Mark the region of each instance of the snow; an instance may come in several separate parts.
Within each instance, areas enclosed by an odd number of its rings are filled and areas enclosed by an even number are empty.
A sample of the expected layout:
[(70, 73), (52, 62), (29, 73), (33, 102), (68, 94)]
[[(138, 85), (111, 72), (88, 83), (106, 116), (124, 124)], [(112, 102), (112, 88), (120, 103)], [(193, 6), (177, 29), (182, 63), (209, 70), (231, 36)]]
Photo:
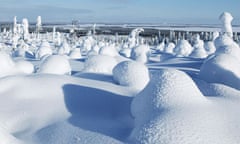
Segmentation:
[(84, 67), (83, 72), (90, 73), (97, 73), (112, 74), (112, 71), (114, 67), (118, 64), (117, 60), (113, 57), (105, 55), (97, 55), (95, 56), (90, 56), (86, 61), (84, 65)]
[(34, 72), (34, 66), (31, 62), (23, 60), (21, 60), (16, 62), (15, 61), (15, 66), (18, 70), (20, 72), (26, 74), (30, 74)]
[(43, 40), (40, 46), (37, 50), (35, 55), (37, 59), (40, 59), (44, 56), (48, 55), (52, 55), (53, 53), (53, 52), (49, 43), (50, 42), (44, 41)]
[[(66, 76), (54, 75), (49, 75), (38, 74), (38, 75), (8, 77), (0, 81), (1, 90), (0, 97), (5, 100), (0, 102), (1, 106), (0, 132), (2, 131), (9, 134), (0, 141), (11, 139), (11, 133), (19, 140), (25, 143), (29, 142), (40, 143), (56, 143), (70, 141), (76, 144), (80, 142), (87, 143), (92, 141), (93, 143), (100, 140), (105, 141), (109, 143), (118, 141), (113, 138), (108, 137), (104, 135), (115, 135), (114, 137), (126, 134), (126, 130), (130, 129), (128, 122), (131, 121), (129, 109), (131, 100), (131, 97), (135, 92), (129, 89), (112, 84), (105, 83), (100, 80), (91, 80)], [(103, 134), (99, 134), (99, 129)], [(7, 107), (12, 104), (11, 108)], [(79, 141), (75, 140), (79, 137)], [(47, 136), (50, 139), (46, 139)]]
[(220, 16), (219, 18), (222, 22), (222, 33), (226, 33), (228, 36), (233, 37), (233, 35), (231, 23), (233, 19), (232, 15), (228, 12), (223, 12)]
[(215, 53), (216, 55), (221, 54), (226, 54), (232, 57), (234, 57), (240, 61), (239, 55), (240, 53), (240, 49), (239, 45), (235, 42), (234, 42), (232, 38), (225, 34), (220, 36), (215, 40), (215, 44), (217, 48), (217, 49)]
[(113, 72), (113, 78), (115, 81), (117, 83), (124, 86), (132, 87), (135, 89), (141, 90), (146, 86), (149, 81), (149, 73), (147, 67), (143, 64), (138, 62), (130, 61), (123, 61), (114, 67)]
[(234, 109), (238, 107), (239, 101), (239, 97), (237, 100), (231, 101), (220, 99), (214, 99), (203, 96), (194, 82), (190, 77), (183, 72), (175, 70), (170, 70), (164, 69), (153, 73), (153, 75), (147, 87), (134, 98), (132, 104), (132, 113), (135, 118), (135, 125), (129, 139), (130, 143), (165, 143), (169, 144), (180, 143), (194, 143), (198, 144), (205, 143), (218, 143), (222, 144), (231, 143), (238, 143), (240, 140), (235, 132), (240, 131), (238, 127), (239, 126), (238, 122), (240, 117), (234, 115)]
[(239, 70), (240, 65), (240, 61), (236, 58), (230, 55), (226, 54), (218, 54), (218, 55), (211, 57), (205, 61), (201, 68), (200, 69), (199, 77), (204, 80), (211, 83), (220, 83), (233, 87), (237, 89), (240, 89), (240, 68)]
[(195, 84), (189, 76), (188, 76), (183, 72), (176, 70), (166, 69), (162, 69), (152, 74), (151, 79), (149, 83), (143, 91), (134, 98), (131, 109), (132, 113), (135, 118), (135, 122), (136, 126), (141, 125), (147, 121), (152, 117), (152, 116), (157, 115), (164, 109), (168, 109), (170, 107), (174, 107), (185, 106), (190, 104), (201, 103), (201, 101), (205, 101), (205, 99)]
[(14, 63), (10, 56), (4, 52), (0, 52), (0, 68), (1, 66), (0, 73), (0, 77), (2, 77), (6, 75), (8, 75), (9, 72), (13, 69), (15, 64)]
[(176, 55), (181, 56), (188, 56), (192, 53), (193, 49), (192, 47), (187, 40), (180, 40), (176, 46), (174, 50), (174, 53), (176, 53)]
[(59, 55), (68, 55), (70, 51), (70, 47), (67, 42), (64, 41), (60, 47), (59, 48), (57, 52)]
[[(222, 22), (222, 33), (217, 25), (213, 27), (202, 25), (195, 27), (190, 25), (167, 27), (141, 24), (137, 26), (142, 27), (148, 32), (148, 28), (159, 30), (164, 29), (171, 31), (184, 30), (187, 34), (186, 39), (177, 36), (171, 41), (167, 34), (160, 43), (160, 37), (141, 37), (139, 33), (145, 31), (132, 23), (125, 27), (133, 31), (128, 35), (99, 35), (98, 32), (102, 30), (101, 26), (107, 25), (96, 24), (84, 25), (80, 27), (73, 27), (73, 25), (53, 26), (53, 32), (45, 33), (39, 33), (41, 25), (41, 16), (37, 18), (36, 29), (35, 33), (29, 33), (27, 19), (23, 20), (23, 24), (18, 24), (15, 16), (13, 26), (10, 30), (4, 28), (0, 35), (0, 144), (63, 144), (67, 143), (76, 144), (96, 144), (100, 143), (109, 144), (115, 143), (144, 144), (164, 144), (189, 143), (200, 144), (204, 143), (219, 144), (238, 144), (240, 140), (240, 118), (238, 114), (240, 102), (240, 66), (238, 36), (239, 29), (236, 25), (232, 30), (231, 22), (232, 18), (225, 12), (220, 18)], [(76, 30), (85, 30), (89, 31), (87, 36), (76, 37), (69, 34), (58, 32), (59, 27), (72, 32)], [(209, 41), (202, 37), (206, 34), (210, 36)], [(202, 33), (194, 36), (191, 30)], [(231, 36), (231, 30), (235, 36)]]
[(70, 58), (73, 59), (78, 59), (82, 58), (81, 49), (79, 48), (75, 48), (72, 50), (71, 51), (69, 55)]
[(141, 45), (134, 47), (131, 52), (131, 59), (132, 59), (138, 62), (146, 63), (148, 61), (148, 57), (149, 55), (150, 49), (148, 45)]
[(168, 43), (165, 47), (164, 51), (167, 53), (169, 53), (173, 54), (174, 53), (174, 49), (176, 46), (173, 42), (169, 42), (171, 43)]
[(115, 45), (111, 45), (109, 46), (105, 46), (101, 48), (100, 47), (99, 54), (104, 55), (105, 55), (113, 57), (119, 56), (119, 54), (117, 50), (114, 46)]
[(39, 73), (58, 74), (60, 75), (67, 74), (71, 74), (71, 68), (70, 64), (68, 60), (65, 56), (55, 55), (51, 55), (53, 56), (48, 56), (48, 57), (44, 59), (40, 65), (38, 72)]
[(200, 36), (199, 35), (195, 35), (193, 42), (194, 43), (193, 48), (193, 50), (192, 53), (188, 56), (192, 57), (197, 58), (206, 58), (208, 56), (206, 50), (205, 52), (204, 44), (203, 40), (200, 40)]

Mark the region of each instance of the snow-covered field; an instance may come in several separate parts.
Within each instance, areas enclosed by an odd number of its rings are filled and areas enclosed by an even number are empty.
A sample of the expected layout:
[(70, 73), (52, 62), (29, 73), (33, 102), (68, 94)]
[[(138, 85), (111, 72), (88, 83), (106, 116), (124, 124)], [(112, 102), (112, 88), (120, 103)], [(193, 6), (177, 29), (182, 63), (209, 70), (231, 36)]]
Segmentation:
[[(57, 32), (40, 34), (36, 33), (29, 34), (27, 20), (23, 19), (23, 24), (18, 24), (15, 18), (13, 30), (0, 33), (0, 144), (116, 144), (120, 143), (139, 144), (183, 144), (187, 143), (202, 144), (240, 144), (240, 115), (238, 114), (240, 106), (240, 51), (239, 42), (231, 26), (232, 16), (228, 13), (223, 13), (220, 17), (223, 26), (221, 31), (212, 30), (211, 40), (204, 42), (198, 34), (192, 35), (187, 39), (178, 37), (175, 41), (170, 41), (166, 38), (156, 45), (150, 45), (138, 34), (145, 30), (137, 27), (127, 36), (121, 38), (114, 36), (99, 36), (90, 33), (86, 36), (78, 38), (67, 34)], [(41, 28), (41, 20), (38, 20), (37, 29)]]

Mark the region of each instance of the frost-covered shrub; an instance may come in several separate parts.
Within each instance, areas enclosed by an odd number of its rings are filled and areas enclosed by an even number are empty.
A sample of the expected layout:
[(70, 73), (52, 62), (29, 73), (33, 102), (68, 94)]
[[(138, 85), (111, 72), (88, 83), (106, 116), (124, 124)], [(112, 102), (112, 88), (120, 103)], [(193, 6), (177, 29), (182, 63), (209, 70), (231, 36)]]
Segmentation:
[(149, 80), (149, 75), (148, 68), (143, 64), (138, 62), (130, 61), (124, 61), (115, 66), (113, 70), (113, 77), (116, 82), (121, 85), (124, 86), (132, 87), (136, 89), (141, 90), (146, 86)]
[(90, 56), (86, 61), (84, 64), (84, 67), (83, 72), (95, 73), (112, 74), (112, 70), (117, 64), (117, 60), (113, 57), (105, 55), (97, 55), (95, 56)]
[(38, 72), (39, 73), (58, 74), (60, 75), (67, 74), (71, 74), (71, 68), (70, 64), (68, 60), (65, 56), (54, 55), (50, 55), (52, 56), (49, 56), (43, 60), (43, 61), (40, 65)]

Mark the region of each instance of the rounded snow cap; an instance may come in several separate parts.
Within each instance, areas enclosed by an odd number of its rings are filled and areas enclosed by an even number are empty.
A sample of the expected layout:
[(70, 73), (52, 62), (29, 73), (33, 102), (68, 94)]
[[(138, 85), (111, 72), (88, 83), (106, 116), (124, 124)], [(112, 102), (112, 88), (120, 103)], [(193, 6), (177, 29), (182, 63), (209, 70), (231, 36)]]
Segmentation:
[(143, 123), (147, 119), (154, 115), (158, 115), (163, 109), (178, 107), (182, 107), (190, 105), (196, 105), (194, 104), (205, 102), (205, 98), (191, 78), (185, 73), (181, 71), (177, 70), (169, 69), (163, 69), (157, 71), (152, 74), (150, 81), (143, 91), (138, 94), (132, 101), (131, 110), (132, 114), (136, 119), (137, 123)]
[(49, 56), (42, 62), (38, 71), (40, 73), (57, 74), (61, 75), (66, 74), (71, 74), (71, 68), (70, 64), (68, 60), (65, 56), (56, 55), (53, 55)]
[(240, 61), (236, 58), (235, 57), (230, 55), (231, 54), (219, 54), (207, 60), (206, 60), (202, 66), (201, 65), (199, 76), (202, 79), (210, 83), (221, 83), (237, 89), (240, 89)]
[(90, 56), (86, 61), (84, 64), (84, 67), (83, 72), (92, 73), (93, 73), (110, 74), (111, 76), (113, 68), (117, 65), (117, 60), (113, 57), (105, 55), (93, 55), (95, 56)]
[(147, 67), (143, 64), (138, 62), (132, 61), (124, 61), (120, 63), (115, 67), (114, 66), (113, 73), (113, 77), (115, 81), (119, 84), (123, 86), (127, 86), (132, 87), (136, 89), (141, 90), (146, 86), (149, 81), (149, 72)]

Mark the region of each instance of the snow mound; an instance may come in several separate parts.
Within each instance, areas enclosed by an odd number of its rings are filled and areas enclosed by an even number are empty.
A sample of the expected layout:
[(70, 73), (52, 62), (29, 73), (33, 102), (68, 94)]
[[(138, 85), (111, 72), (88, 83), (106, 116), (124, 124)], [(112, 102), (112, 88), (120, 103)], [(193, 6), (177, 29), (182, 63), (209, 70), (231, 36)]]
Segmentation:
[(18, 140), (13, 136), (0, 129), (0, 136), (1, 144), (22, 144), (24, 143)]
[[(135, 126), (129, 139), (135, 143), (171, 143), (175, 142), (183, 143), (184, 139), (188, 139), (188, 136), (184, 137), (181, 132), (181, 130), (184, 130), (184, 124), (188, 128), (184, 120), (181, 121), (181, 116), (179, 117), (180, 114), (186, 107), (187, 111), (191, 107), (208, 103), (205, 97), (201, 93), (194, 82), (188, 75), (181, 71), (175, 70), (162, 69), (158, 71), (154, 72), (149, 83), (143, 91), (141, 92), (133, 99), (131, 107), (132, 114), (135, 118)], [(190, 133), (195, 131), (193, 129)], [(194, 139), (196, 138), (193, 138), (192, 143)]]
[(101, 48), (100, 47), (99, 54), (104, 55), (115, 57), (115, 56), (119, 56), (119, 54), (117, 50), (114, 46), (115, 45), (111, 45), (109, 46), (105, 46)]
[(63, 123), (57, 123), (53, 125), (47, 127), (43, 129), (38, 132), (37, 133), (36, 139), (41, 142), (37, 144), (58, 144), (63, 143), (68, 144), (66, 143), (73, 144), (95, 144), (99, 143), (110, 144), (121, 144), (123, 143), (113, 138), (103, 135), (99, 133), (88, 131), (84, 130), (74, 126), (73, 125), (66, 122), (61, 122)]
[(47, 41), (43, 41), (40, 46), (37, 50), (35, 56), (37, 59), (41, 59), (43, 56), (48, 55), (52, 55), (52, 53), (53, 53), (50, 45)]
[(219, 38), (217, 38), (215, 43), (217, 48), (216, 53), (215, 51), (215, 55), (222, 54), (229, 54), (227, 55), (232, 56), (236, 58), (240, 61), (239, 54), (240, 56), (240, 48), (238, 44), (234, 42), (232, 38), (226, 35), (224, 35), (220, 36)]
[(174, 52), (174, 48), (176, 47), (174, 43), (172, 42), (168, 43), (165, 47), (165, 50), (163, 50), (167, 53), (173, 54)]
[(239, 89), (240, 89), (240, 61), (236, 58), (228, 54), (219, 54), (215, 56), (210, 58), (204, 62), (200, 69), (199, 77), (204, 80), (211, 83), (220, 83), (225, 84), (234, 88)]
[(0, 68), (1, 66), (0, 71), (0, 77), (4, 76), (8, 74), (8, 72), (12, 71), (12, 69), (13, 69), (15, 65), (13, 61), (9, 55), (3, 52), (0, 52)]
[(148, 60), (149, 55), (150, 51), (150, 47), (147, 45), (141, 45), (134, 47), (131, 52), (131, 59), (132, 59), (139, 62), (146, 63)]
[(197, 58), (206, 58), (208, 56), (206, 50), (205, 52), (204, 44), (203, 40), (201, 40), (199, 35), (197, 34), (196, 34), (193, 39), (194, 44), (193, 46), (193, 50), (191, 54), (190, 53), (190, 57)]
[(70, 52), (69, 57), (72, 59), (78, 59), (82, 58), (81, 51), (81, 49), (80, 48), (76, 48), (74, 49)]
[(113, 70), (113, 77), (116, 82), (121, 85), (126, 86), (132, 87), (136, 89), (142, 90), (147, 84), (149, 81), (149, 73), (147, 68), (144, 64), (132, 61), (124, 61), (115, 66)]
[(55, 55), (51, 55), (53, 56), (50, 56), (43, 60), (43, 61), (40, 65), (38, 72), (39, 73), (58, 74), (60, 75), (65, 74), (71, 74), (71, 68), (70, 64), (68, 60), (65, 56)]
[(215, 44), (214, 46), (214, 42), (210, 41), (205, 43), (204, 42), (204, 47), (208, 55), (215, 53), (216, 49)]
[(63, 42), (61, 46), (59, 48), (57, 52), (59, 55), (68, 55), (70, 52), (70, 47), (66, 41), (64, 42)]
[(34, 66), (31, 62), (22, 60), (21, 61), (17, 61), (15, 64), (16, 67), (19, 72), (26, 74), (30, 74), (34, 72)]
[(113, 68), (118, 64), (116, 63), (118, 63), (116, 59), (110, 56), (104, 55), (97, 55), (95, 56), (90, 56), (86, 61), (84, 64), (84, 67), (83, 72), (94, 73), (113, 74), (112, 73)]
[(222, 34), (224, 35), (221, 35), (215, 39), (214, 43), (217, 49), (220, 47), (227, 46), (233, 45), (231, 44), (237, 45), (233, 40), (231, 37), (226, 34)]
[(125, 57), (130, 58), (132, 49), (130, 48), (122, 48), (119, 53)]
[(186, 40), (180, 40), (177, 44), (174, 50), (174, 53), (176, 53), (176, 55), (181, 56), (185, 56), (185, 57), (190, 55), (192, 53), (193, 49), (189, 42)]
[(180, 106), (184, 106), (188, 104), (193, 104), (198, 103), (204, 100), (204, 98), (194, 82), (193, 81), (188, 75), (181, 71), (168, 69), (163, 69), (153, 73), (153, 74), (149, 83), (143, 91), (135, 97), (132, 103), (132, 113), (133, 115), (136, 119), (136, 121), (144, 121), (144, 119), (150, 118), (152, 114), (153, 115), (158, 114), (162, 109), (172, 107)]

